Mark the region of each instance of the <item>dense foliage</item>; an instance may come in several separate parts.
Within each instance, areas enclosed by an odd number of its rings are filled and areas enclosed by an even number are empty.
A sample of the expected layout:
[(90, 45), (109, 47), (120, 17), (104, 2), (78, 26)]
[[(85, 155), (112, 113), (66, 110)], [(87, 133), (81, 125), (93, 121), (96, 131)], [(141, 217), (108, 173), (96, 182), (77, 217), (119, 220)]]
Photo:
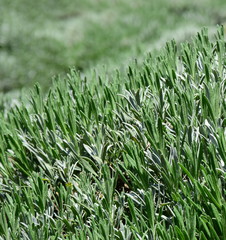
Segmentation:
[(178, 47), (174, 40), (168, 43), (159, 56), (155, 58), (150, 55), (141, 68), (135, 64), (128, 68), (128, 76), (122, 78), (118, 71), (109, 79), (102, 75), (87, 79), (72, 71), (65, 80), (56, 81), (45, 98), (37, 85), (29, 98), (29, 105), (22, 102), (11, 108), (3, 104), (0, 119), (0, 233), (1, 239), (104, 239), (157, 239), (161, 240), (178, 239), (192, 240), (197, 239), (226, 239), (226, 219), (225, 186), (226, 182), (225, 133), (225, 83), (226, 73), (225, 42), (222, 27), (213, 42), (210, 42), (206, 29), (198, 34), (191, 43), (184, 43)]

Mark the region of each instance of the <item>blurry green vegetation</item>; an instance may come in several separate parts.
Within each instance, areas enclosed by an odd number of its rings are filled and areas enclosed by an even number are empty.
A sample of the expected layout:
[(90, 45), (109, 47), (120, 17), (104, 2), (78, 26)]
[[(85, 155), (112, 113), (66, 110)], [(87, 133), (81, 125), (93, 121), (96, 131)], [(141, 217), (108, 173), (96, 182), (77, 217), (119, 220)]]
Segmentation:
[(214, 1), (210, 0), (200, 1), (193, 0), (189, 1), (176, 0), (170, 1), (165, 0), (151, 1), (142, 0), (138, 1), (126, 0), (77, 0), (73, 1), (65, 0), (34, 1), (28, 0), (11, 1), (7, 0), (0, 0), (0, 90), (5, 92), (25, 86), (32, 86), (37, 81), (45, 88), (50, 87), (52, 75), (63, 74), (72, 66), (86, 74), (90, 68), (101, 66), (105, 63), (111, 70), (115, 67), (121, 68), (129, 59), (143, 56), (151, 49), (163, 45), (165, 41), (173, 38), (182, 41), (197, 32), (200, 26), (213, 26), (225, 22), (225, 5), (223, 0)]

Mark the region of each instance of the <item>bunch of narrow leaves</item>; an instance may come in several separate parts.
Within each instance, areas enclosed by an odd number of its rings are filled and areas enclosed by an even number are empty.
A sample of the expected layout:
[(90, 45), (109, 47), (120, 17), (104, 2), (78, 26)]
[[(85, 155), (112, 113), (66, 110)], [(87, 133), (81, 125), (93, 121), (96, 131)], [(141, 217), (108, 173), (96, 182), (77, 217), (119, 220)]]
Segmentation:
[(154, 58), (150, 55), (142, 67), (136, 65), (128, 67), (128, 77), (123, 77), (118, 73), (106, 79), (104, 75), (90, 79), (83, 78), (73, 70), (65, 80), (59, 79), (55, 81), (47, 96), (43, 96), (41, 89), (37, 85), (29, 97), (30, 103), (21, 102), (20, 106), (4, 109), (4, 102), (0, 118), (0, 239), (80, 239), (100, 240), (115, 239), (125, 240), (140, 239), (156, 239), (160, 240), (179, 239), (184, 240), (206, 239), (226, 240), (226, 196), (225, 187), (226, 183), (225, 124), (225, 89), (226, 69), (225, 42), (223, 28), (219, 28), (214, 41), (210, 42), (206, 28), (189, 43), (184, 43), (178, 47), (174, 41), (167, 44), (158, 57)]

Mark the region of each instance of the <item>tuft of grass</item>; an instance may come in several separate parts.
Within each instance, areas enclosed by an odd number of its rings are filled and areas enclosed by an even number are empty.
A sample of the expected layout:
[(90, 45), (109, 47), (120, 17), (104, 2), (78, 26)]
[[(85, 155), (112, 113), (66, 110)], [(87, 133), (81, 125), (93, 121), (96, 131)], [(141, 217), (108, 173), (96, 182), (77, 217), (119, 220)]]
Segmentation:
[(0, 239), (109, 239), (156, 239), (160, 240), (177, 239), (217, 239), (222, 240), (226, 238), (226, 219), (225, 186), (226, 182), (225, 129), (225, 92), (226, 62), (225, 51), (226, 45), (223, 27), (218, 30), (214, 41), (210, 41), (207, 30), (203, 29), (192, 41), (177, 45), (175, 41), (168, 42), (158, 57), (149, 56), (141, 67), (135, 64), (129, 67), (127, 77), (122, 77), (118, 71), (108, 81), (101, 75), (93, 78), (87, 78), (72, 70), (67, 78), (56, 80), (46, 96), (37, 84), (29, 96), (29, 105), (24, 100), (18, 105), (10, 108), (3, 100), (0, 122)]

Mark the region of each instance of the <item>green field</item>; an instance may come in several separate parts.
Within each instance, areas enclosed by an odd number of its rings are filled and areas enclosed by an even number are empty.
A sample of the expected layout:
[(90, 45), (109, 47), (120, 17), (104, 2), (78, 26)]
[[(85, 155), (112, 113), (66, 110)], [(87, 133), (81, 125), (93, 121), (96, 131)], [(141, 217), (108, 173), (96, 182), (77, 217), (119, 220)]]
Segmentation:
[[(221, 1), (204, 1), (186, 3), (182, 1), (133, 1), (127, 0), (43, 1), (36, 2), (26, 0), (14, 1), (0, 0), (0, 78), (1, 82), (0, 113), (0, 240), (175, 240), (226, 240), (226, 98), (226, 71), (225, 4)], [(52, 75), (61, 75), (52, 81)]]
[(171, 0), (173, 1), (159, 0), (150, 1), (144, 0), (135, 1), (125, 0), (47, 0), (34, 1), (28, 0), (19, 0), (15, 1), (1, 0), (0, 5), (0, 91), (6, 92), (26, 86), (32, 86), (38, 81), (44, 89), (51, 87), (52, 77), (59, 74), (63, 77), (70, 67), (76, 68), (85, 74), (89, 74), (91, 68), (102, 69), (103, 63), (109, 72), (115, 68), (123, 70), (132, 59), (143, 59), (147, 53), (164, 46), (165, 42), (174, 39), (181, 42), (190, 38), (204, 26), (208, 26), (211, 31), (216, 28), (216, 24), (224, 24), (226, 20), (226, 5), (224, 0), (203, 0), (197, 1)]

